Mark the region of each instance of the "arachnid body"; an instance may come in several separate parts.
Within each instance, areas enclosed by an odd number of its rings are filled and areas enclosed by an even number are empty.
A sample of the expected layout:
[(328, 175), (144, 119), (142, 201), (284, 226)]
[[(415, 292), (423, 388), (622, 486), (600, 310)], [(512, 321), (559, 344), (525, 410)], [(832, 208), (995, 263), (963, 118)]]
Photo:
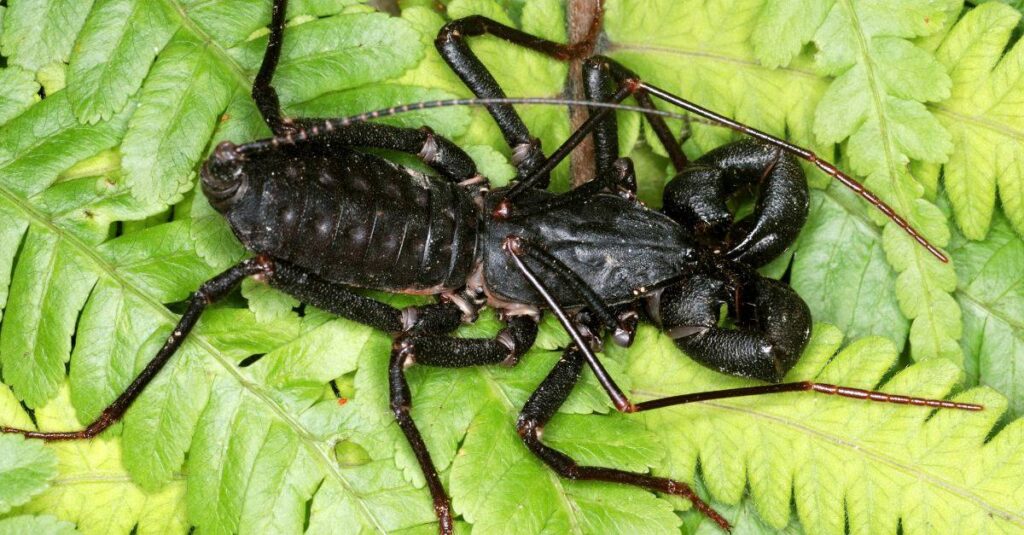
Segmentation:
[[(615, 61), (595, 55), (584, 63), (585, 90), (592, 101), (617, 103), (631, 96), (650, 110), (652, 95), (759, 138), (728, 145), (688, 163), (662, 120), (651, 114), (649, 121), (679, 172), (666, 188), (662, 213), (636, 202), (636, 178), (629, 158), (619, 158), (616, 119), (605, 109), (592, 109), (588, 121), (548, 158), (509, 103), (488, 106), (510, 147), (519, 173), (517, 185), (492, 191), (467, 154), (453, 143), (427, 130), (283, 117), (271, 84), (284, 33), (285, 1), (275, 1), (269, 44), (252, 93), (275, 138), (247, 143), (221, 142), (201, 170), (203, 192), (253, 256), (210, 280), (193, 295), (177, 327), (138, 379), (85, 430), (66, 432), (3, 430), (51, 440), (91, 438), (116, 422), (180, 346), (207, 305), (227, 295), (245, 277), (256, 277), (316, 307), (395, 334), (388, 372), (392, 410), (427, 479), (442, 534), (453, 531), (449, 499), (409, 410), (413, 402), (404, 371), (413, 364), (453, 367), (515, 363), (534, 344), (542, 311), (554, 312), (573, 339), (562, 358), (524, 406), (516, 429), (528, 448), (563, 477), (622, 483), (685, 497), (726, 529), (729, 525), (682, 482), (635, 472), (579, 464), (541, 441), (541, 429), (567, 397), (587, 364), (620, 412), (635, 412), (707, 399), (806, 390), (891, 402), (969, 409), (978, 406), (892, 395), (806, 382), (683, 395), (634, 403), (620, 390), (595, 354), (606, 331), (616, 343), (628, 346), (641, 315), (660, 326), (697, 361), (725, 373), (776, 382), (793, 366), (809, 339), (811, 320), (807, 306), (787, 285), (761, 277), (753, 270), (779, 255), (794, 240), (807, 215), (807, 184), (793, 155), (807, 159), (857, 189), (927, 247), (931, 246), (875, 197), (813, 153), (724, 119), (645, 83)], [(563, 60), (578, 54), (573, 47), (545, 41), (479, 16), (445, 25), (436, 41), (441, 55), (479, 98), (501, 98), (505, 95), (468, 46), (467, 37), (491, 34)], [(595, 142), (594, 180), (564, 195), (546, 192), (549, 171), (584, 137), (592, 134)], [(495, 308), (507, 325), (494, 339), (457, 339), (449, 333), (472, 320), (483, 305)], [(437, 304), (399, 309), (361, 295), (352, 288), (441, 296)], [(759, 185), (761, 194), (752, 216), (736, 221), (724, 201), (741, 187)], [(430, 177), (358, 149), (388, 149), (416, 155), (439, 175)], [(726, 305), (737, 328), (720, 327), (719, 310)]]

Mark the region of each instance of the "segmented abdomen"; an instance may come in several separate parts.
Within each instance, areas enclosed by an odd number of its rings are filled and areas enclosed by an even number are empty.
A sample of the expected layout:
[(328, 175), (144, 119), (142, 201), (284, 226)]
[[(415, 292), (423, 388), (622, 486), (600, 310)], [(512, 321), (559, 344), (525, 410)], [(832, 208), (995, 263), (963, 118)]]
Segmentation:
[[(298, 159), (270, 155), (258, 165), (264, 170), (262, 184), (253, 184), (246, 197), (228, 217), (237, 235), (252, 250), (308, 268), (325, 278), (353, 286), (390, 291), (429, 292), (462, 287), (472, 267), (477, 242), (478, 212), (467, 194), (455, 185), (410, 172), (373, 155), (347, 152), (329, 156), (315, 155)], [(258, 169), (246, 169), (251, 178), (258, 174)]]

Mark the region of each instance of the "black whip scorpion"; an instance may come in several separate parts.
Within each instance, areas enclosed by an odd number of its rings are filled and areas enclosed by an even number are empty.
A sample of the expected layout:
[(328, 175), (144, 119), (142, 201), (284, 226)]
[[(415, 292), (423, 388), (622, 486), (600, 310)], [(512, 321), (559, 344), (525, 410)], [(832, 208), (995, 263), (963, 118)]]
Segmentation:
[[(786, 284), (759, 276), (756, 270), (792, 244), (808, 216), (808, 189), (798, 158), (811, 162), (877, 207), (942, 262), (947, 259), (879, 198), (814, 153), (711, 112), (646, 82), (612, 58), (591, 55), (582, 64), (589, 118), (550, 156), (546, 156), (488, 70), (473, 53), (466, 40), (486, 33), (563, 61), (582, 58), (580, 47), (551, 42), (477, 15), (444, 25), (435, 42), (439, 53), (490, 112), (511, 149), (518, 179), (512, 187), (492, 189), (461, 147), (427, 129), (408, 129), (361, 121), (416, 106), (348, 119), (285, 118), (271, 83), (281, 50), (287, 0), (274, 0), (268, 46), (251, 92), (274, 137), (246, 143), (221, 142), (201, 168), (202, 191), (253, 255), (203, 284), (191, 297), (181, 319), (161, 349), (129, 387), (84, 430), (56, 432), (0, 428), (3, 432), (50, 440), (89, 439), (116, 423), (182, 344), (206, 307), (229, 294), (245, 277), (255, 277), (307, 303), (394, 335), (389, 368), (390, 404), (426, 478), (442, 534), (453, 533), (453, 517), (449, 499), (409, 410), (413, 402), (405, 375), (408, 366), (461, 367), (498, 364), (512, 366), (534, 344), (542, 311), (553, 312), (572, 338), (564, 354), (522, 409), (516, 428), (527, 448), (562, 477), (620, 483), (683, 497), (726, 530), (730, 524), (680, 481), (612, 468), (582, 465), (543, 442), (541, 431), (589, 366), (619, 412), (631, 413), (706, 400), (784, 392), (809, 391), (877, 401), (978, 411), (978, 405), (911, 397), (810, 382), (779, 383), (807, 345), (812, 322), (808, 306)], [(606, 332), (616, 344), (629, 345), (641, 317), (659, 326), (693, 359), (723, 373), (763, 380), (771, 384), (634, 402), (615, 384), (596, 355)], [(636, 200), (636, 179), (630, 158), (619, 157), (615, 109), (628, 97), (635, 99), (678, 173), (665, 187), (663, 211), (653, 211)], [(750, 139), (726, 145), (688, 163), (652, 98), (748, 135)], [(547, 192), (550, 171), (588, 135), (594, 142), (593, 180), (563, 195)], [(483, 306), (493, 307), (506, 326), (492, 339), (462, 339), (449, 335), (462, 324), (473, 322)], [(435, 304), (399, 309), (356, 293), (355, 288), (440, 296)], [(387, 149), (416, 155), (437, 174), (429, 177), (360, 149)], [(753, 214), (736, 221), (725, 200), (740, 189), (752, 186), (760, 190)], [(727, 306), (734, 326), (720, 326), (721, 306)]]

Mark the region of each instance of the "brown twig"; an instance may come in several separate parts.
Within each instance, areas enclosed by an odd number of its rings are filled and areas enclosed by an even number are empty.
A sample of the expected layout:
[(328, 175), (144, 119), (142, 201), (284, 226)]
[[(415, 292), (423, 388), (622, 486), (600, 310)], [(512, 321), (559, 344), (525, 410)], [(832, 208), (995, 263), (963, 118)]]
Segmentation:
[[(603, 0), (569, 0), (567, 8), (568, 42), (573, 44), (574, 50), (573, 58), (570, 63), (567, 91), (571, 98), (584, 99), (582, 73), (582, 63), (585, 58), (594, 54), (599, 37), (603, 12)], [(592, 140), (588, 136), (571, 155), (571, 184), (575, 187), (593, 178), (592, 173), (594, 150)], [(571, 107), (570, 112), (571, 129), (576, 130), (587, 118), (588, 114), (586, 109), (581, 107)]]

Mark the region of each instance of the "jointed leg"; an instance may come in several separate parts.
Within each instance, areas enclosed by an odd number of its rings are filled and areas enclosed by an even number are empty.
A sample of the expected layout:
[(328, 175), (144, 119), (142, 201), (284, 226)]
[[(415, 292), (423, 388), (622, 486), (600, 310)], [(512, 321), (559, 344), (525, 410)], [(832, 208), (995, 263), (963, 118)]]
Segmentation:
[(97, 435), (121, 419), (133, 403), (174, 354), (197, 323), (204, 309), (209, 305), (224, 297), (243, 279), (248, 276), (266, 273), (269, 266), (263, 259), (255, 258), (245, 260), (203, 284), (191, 297), (184, 313), (165, 343), (153, 358), (120, 396), (101, 412), (100, 416), (80, 431), (43, 432), (5, 427), (0, 427), (0, 433), (18, 433), (30, 438), (37, 438), (52, 441), (87, 439)]
[(492, 364), (514, 365), (522, 355), (533, 345), (538, 329), (536, 319), (529, 316), (515, 316), (510, 319), (507, 327), (500, 332), (495, 339), (461, 339), (444, 336), (411, 334), (399, 337), (393, 344), (389, 368), (389, 379), (391, 407), (396, 420), (407, 439), (427, 481), (442, 534), (451, 534), (453, 529), (450, 500), (443, 486), (421, 435), (410, 413), (412, 402), (411, 394), (404, 370), (414, 364), (452, 368)]
[[(507, 190), (502, 203), (506, 211), (510, 210), (509, 202), (528, 188), (538, 187), (542, 180), (589, 135), (593, 132), (597, 141), (595, 145), (596, 158), (595, 175), (587, 184), (577, 187), (574, 192), (594, 183), (599, 187), (613, 187), (609, 182), (614, 171), (614, 164), (617, 159), (617, 133), (612, 135), (606, 125), (612, 120), (611, 127), (615, 129), (614, 117), (608, 107), (593, 111), (589, 118), (575, 131), (547, 158), (539, 168)], [(617, 103), (629, 96), (628, 88), (623, 88), (609, 97), (608, 101)], [(607, 152), (611, 142), (615, 145), (614, 152)]]
[(948, 262), (948, 258), (899, 215), (887, 204), (853, 178), (840, 170), (833, 164), (819, 157), (812, 151), (738, 122), (714, 112), (651, 84), (638, 80), (641, 89), (647, 93), (698, 116), (777, 147), (797, 157), (809, 162), (859, 195), (894, 222), (912, 238), (942, 262)]
[[(594, 164), (595, 178), (603, 177), (611, 170), (615, 160), (619, 155), (617, 118), (613, 110), (588, 108), (588, 115), (592, 119), (599, 115), (603, 115), (604, 119), (594, 127), (593, 132), (595, 159)], [(594, 63), (591, 57), (583, 63), (582, 70), (585, 97), (589, 100), (604, 102), (620, 102), (633, 93), (630, 87), (613, 84), (606, 70)]]
[[(915, 240), (941, 261), (947, 262), (948, 258), (912, 227), (887, 204), (857, 181), (811, 151), (718, 114), (641, 80), (633, 73), (615, 61), (601, 56), (590, 58), (598, 66), (604, 65), (621, 85), (630, 87), (641, 106), (652, 108), (651, 95), (705, 119), (769, 143), (811, 163), (855, 192), (886, 215)], [(489, 34), (561, 60), (574, 59), (584, 48), (557, 43), (536, 37), (480, 16), (473, 16), (451, 22), (441, 30), (435, 43), (442, 56), (477, 96), (485, 98), (501, 98), (506, 96), (486, 68), (472, 52), (465, 41), (465, 37)], [(512, 106), (496, 104), (488, 107), (513, 150), (519, 173), (519, 179), (523, 180), (543, 165), (543, 154)], [(674, 165), (678, 171), (685, 167), (686, 159), (668, 127), (660, 117), (648, 116), (653, 129), (668, 152)], [(536, 182), (538, 187), (547, 188), (548, 175), (541, 175)], [(607, 156), (598, 156), (598, 162), (607, 160)], [(595, 78), (601, 75), (592, 73)]]
[(306, 270), (283, 262), (271, 261), (270, 269), (260, 277), (271, 285), (303, 302), (345, 318), (391, 333), (398, 333), (412, 330), (445, 333), (452, 331), (462, 324), (462, 312), (454, 303), (442, 303), (399, 309), (392, 306), (358, 294), (346, 286), (325, 280)]
[(568, 192), (555, 196), (543, 201), (514, 205), (506, 199), (498, 203), (495, 216), (506, 219), (520, 219), (546, 212), (566, 205), (583, 202), (602, 191), (610, 190), (628, 199), (636, 200), (637, 182), (632, 160), (628, 158), (620, 158), (615, 160), (611, 174), (607, 176), (605, 180), (591, 180)]
[[(542, 297), (571, 337), (582, 357), (591, 369), (618, 411), (628, 413), (704, 400), (697, 394), (689, 394), (648, 401), (641, 404), (634, 404), (618, 386), (607, 372), (591, 348), (594, 343), (591, 333), (582, 331), (569, 317), (565, 310), (556, 302), (546, 286), (520, 258), (528, 254), (527, 243), (518, 237), (508, 237), (505, 243), (505, 248), (522, 274)], [(982, 406), (891, 394), (826, 384), (803, 382), (780, 385), (771, 385), (726, 391), (721, 397), (731, 397), (773, 393), (784, 391), (812, 391), (872, 401), (919, 405), (932, 407), (971, 410), (980, 410)], [(710, 393), (706, 395), (715, 396), (719, 393)], [(623, 324), (621, 317), (617, 323)]]
[[(601, 56), (595, 56), (589, 60), (606, 67), (614, 79), (620, 84), (633, 87), (636, 100), (641, 106), (653, 108), (651, 95), (695, 115), (767, 143), (799, 158), (806, 160), (856, 193), (894, 222), (909, 235), (938, 259), (944, 262), (948, 261), (945, 255), (919, 233), (887, 204), (853, 178), (840, 170), (833, 164), (819, 157), (812, 151), (738, 122), (714, 112), (653, 85), (643, 81), (634, 73), (614, 60)], [(674, 137), (661, 117), (648, 115), (648, 119), (659, 139), (668, 152), (675, 168), (679, 171), (685, 168), (687, 161)]]
[[(597, 192), (604, 186), (636, 195), (635, 175), (626, 188), (614, 183), (622, 173), (623, 159), (632, 172), (632, 162), (618, 156), (617, 120), (611, 108), (589, 109), (589, 118), (536, 170), (509, 189), (496, 214), (500, 217), (522, 217), (524, 212), (532, 214), (540, 211), (535, 207), (512, 209), (511, 201), (526, 189), (534, 186), (567, 156), (589, 135), (593, 134), (595, 148), (594, 179), (572, 191), (573, 197), (559, 200), (559, 204), (575, 201), (577, 197), (584, 198)], [(587, 100), (618, 103), (633, 95), (641, 106), (654, 109), (650, 98), (641, 87), (637, 76), (617, 63), (601, 56), (589, 57), (584, 66)], [(648, 120), (677, 169), (682, 169), (687, 163), (679, 145), (661, 116), (651, 115)]]
[[(696, 509), (729, 532), (730, 524), (695, 494), (689, 486), (679, 481), (611, 468), (580, 465), (569, 456), (544, 444), (541, 439), (543, 428), (567, 398), (580, 376), (586, 357), (585, 347), (574, 344), (567, 348), (562, 358), (532, 395), (521, 412), (517, 424), (517, 431), (530, 451), (563, 477), (575, 480), (592, 480), (626, 484), (654, 491), (683, 497), (691, 501)], [(689, 394), (659, 399), (630, 405), (630, 413), (700, 401), (785, 392), (810, 391), (859, 399), (893, 403), (918, 405), (936, 408), (951, 408), (967, 410), (981, 410), (979, 405), (904, 396), (805, 381)]]
[[(513, 159), (519, 170), (519, 183), (507, 194), (509, 200), (528, 187), (546, 188), (551, 170), (579, 143), (593, 130), (596, 158), (596, 178), (607, 177), (618, 158), (617, 125), (614, 115), (610, 109), (590, 110), (590, 118), (546, 161), (537, 140), (533, 137), (511, 104), (495, 104), (488, 107), (513, 152)], [(435, 43), (441, 55), (476, 96), (483, 98), (503, 98), (505, 94), (494, 78), (469, 47), (466, 38), (489, 34), (559, 60), (566, 61), (578, 58), (588, 49), (588, 41), (595, 39), (599, 26), (592, 27), (587, 41), (574, 45), (561, 44), (534, 36), (481, 16), (471, 16), (451, 22), (440, 31)], [(618, 64), (597, 55), (584, 63), (584, 79), (587, 99), (618, 102), (630, 95), (635, 95), (640, 106), (654, 108), (650, 98), (639, 89), (635, 75)], [(686, 159), (662, 118), (654, 116), (649, 118), (655, 132), (661, 140), (677, 168), (684, 167)]]
[[(595, 87), (599, 85), (607, 86), (611, 80), (616, 86), (630, 88), (630, 92), (640, 106), (651, 109), (655, 109), (653, 102), (636, 74), (616, 61), (599, 55), (588, 58), (585, 68)], [(647, 119), (657, 137), (669, 155), (670, 160), (677, 171), (681, 170), (687, 165), (687, 160), (681, 149), (679, 142), (671, 132), (663, 117), (655, 115), (648, 115)], [(617, 146), (611, 147), (617, 151)]]
[[(613, 60), (600, 55), (587, 58), (583, 66), (586, 98), (590, 101), (619, 103), (629, 96), (633, 96), (639, 106), (650, 109), (655, 109), (652, 101), (639, 83), (639, 77), (634, 73)], [(591, 108), (589, 112), (590, 118), (595, 124), (584, 123), (578, 130), (584, 131), (584, 136), (592, 130), (595, 146), (595, 178), (605, 177), (612, 172), (615, 161), (619, 158), (618, 135), (618, 124), (614, 111), (608, 108), (596, 109)], [(664, 146), (677, 171), (685, 167), (687, 160), (675, 138), (662, 117), (657, 115), (648, 115), (647, 119), (656, 135)]]
[(542, 429), (567, 398), (580, 376), (584, 362), (583, 355), (578, 346), (570, 346), (556, 365), (526, 403), (517, 421), (517, 431), (530, 451), (563, 477), (575, 480), (591, 480), (627, 484), (658, 492), (684, 497), (692, 502), (694, 507), (726, 530), (730, 529), (729, 523), (696, 495), (688, 485), (675, 480), (610, 468), (580, 465), (569, 456), (544, 444), (541, 439)]
[(348, 287), (326, 281), (302, 269), (262, 256), (245, 260), (203, 284), (191, 297), (186, 310), (163, 346), (123, 393), (101, 412), (99, 417), (80, 431), (42, 432), (4, 427), (0, 427), (0, 432), (22, 434), (28, 437), (54, 441), (87, 439), (95, 436), (120, 420), (145, 388), (163, 368), (178, 349), (196, 324), (206, 307), (229, 294), (245, 277), (254, 276), (306, 302), (352, 320), (389, 332), (436, 330), (447, 333), (461, 324), (462, 312), (453, 303), (442, 303), (414, 309), (399, 310), (391, 306), (354, 293)]
[(387, 149), (406, 153), (416, 156), (426, 164), (453, 182), (460, 183), (478, 177), (475, 163), (469, 155), (453, 142), (425, 127), (417, 129), (399, 127), (378, 123), (357, 123), (338, 128), (328, 128), (329, 120), (304, 119), (294, 121), (297, 129), (294, 133), (285, 135), (285, 139), (302, 140), (309, 134), (320, 136), (319, 142), (334, 143), (344, 146)]
[[(915, 240), (941, 261), (946, 262), (948, 258), (912, 227), (887, 204), (857, 181), (811, 151), (718, 114), (641, 80), (631, 71), (609, 58), (594, 56), (590, 62), (600, 70), (603, 66), (621, 86), (630, 87), (640, 105), (653, 108), (650, 97), (654, 96), (705, 119), (769, 143), (811, 163), (855, 192), (886, 215)], [(436, 46), (449, 64), (478, 97), (505, 97), (504, 93), (490, 74), (465, 43), (465, 37), (490, 34), (561, 60), (573, 59), (581, 48), (552, 42), (533, 36), (483, 17), (474, 16), (452, 22), (445, 26), (438, 35)], [(519, 179), (523, 180), (543, 165), (542, 153), (511, 105), (491, 105), (489, 109), (514, 150), (519, 168)], [(688, 162), (667, 126), (660, 117), (648, 116), (653, 129), (666, 149), (676, 170), (682, 170)], [(547, 187), (548, 175), (539, 175), (537, 182), (538, 187)], [(607, 155), (597, 157), (598, 163), (607, 164)], [(600, 77), (601, 73), (590, 73), (595, 80)]]
[[(536, 184), (539, 179), (546, 176), (556, 166), (588, 135), (593, 134), (595, 146), (595, 170), (594, 181), (605, 182), (614, 172), (615, 162), (619, 160), (618, 151), (617, 120), (612, 109), (608, 108), (593, 109), (589, 109), (589, 118), (531, 175), (521, 180), (506, 193), (506, 201), (510, 201), (525, 189)], [(593, 56), (584, 63), (586, 98), (593, 101), (618, 103), (632, 95), (642, 107), (654, 109), (653, 103), (643, 88), (637, 75), (613, 60), (600, 56)], [(677, 171), (686, 167), (687, 160), (676, 140), (662, 117), (650, 114), (648, 121), (666, 150)]]
[(273, 0), (272, 15), (268, 45), (261, 66), (254, 81), (252, 89), (252, 95), (260, 112), (268, 126), (275, 135), (283, 135), (292, 131), (292, 126), (286, 121), (281, 112), (279, 99), (276, 91), (271, 84), (272, 79), (278, 63), (282, 46), (287, 4), (287, 0)]
[(328, 139), (350, 146), (383, 148), (406, 152), (416, 155), (450, 179), (457, 183), (476, 177), (476, 169), (473, 160), (454, 144), (426, 129), (418, 130), (368, 123), (350, 125), (342, 129), (321, 127), (322, 121), (310, 120), (288, 120), (283, 117), (277, 93), (271, 84), (281, 54), (287, 4), (287, 0), (274, 0), (268, 45), (259, 71), (254, 81), (252, 95), (263, 118), (276, 136), (302, 138), (308, 130), (334, 130)]
[[(569, 335), (600, 383), (618, 410), (622, 412), (632, 412), (631, 404), (626, 396), (595, 355), (591, 346), (599, 342), (592, 333), (581, 330), (579, 325), (572, 321), (564, 309), (555, 300), (546, 287), (520, 257), (527, 256), (531, 252), (527, 243), (519, 237), (511, 236), (505, 239), (504, 247), (511, 257), (516, 266), (527, 280), (542, 297)], [(594, 294), (594, 298), (597, 310), (607, 309)], [(610, 311), (599, 313), (599, 318), (610, 315)], [(572, 277), (562, 277), (569, 281), (577, 278), (573, 275)]]
[[(501, 98), (506, 96), (494, 78), (469, 47), (466, 38), (489, 34), (560, 60), (570, 60), (579, 55), (584, 48), (552, 42), (526, 33), (481, 16), (471, 16), (451, 22), (441, 29), (435, 43), (438, 51), (449, 65), (478, 98)], [(513, 151), (513, 159), (519, 171), (520, 180), (532, 174), (543, 164), (544, 158), (539, 141), (531, 136), (527, 127), (511, 105), (500, 104), (487, 107)], [(545, 174), (538, 182), (538, 187), (545, 188), (550, 178)]]
[[(282, 47), (287, 5), (287, 0), (274, 0), (268, 43), (261, 66), (253, 83), (252, 95), (264, 120), (275, 135), (285, 138), (289, 144), (294, 144), (296, 140), (304, 140), (311, 131), (315, 136), (321, 132), (330, 132), (327, 140), (350, 146), (381, 148), (401, 151), (415, 155), (446, 177), (456, 182), (470, 180), (477, 176), (475, 164), (469, 156), (451, 141), (436, 135), (428, 129), (410, 129), (371, 123), (355, 124), (336, 129), (329, 121), (317, 120), (287, 120), (282, 114), (277, 93), (271, 83), (278, 63)], [(273, 140), (272, 144), (278, 144), (279, 140)]]

